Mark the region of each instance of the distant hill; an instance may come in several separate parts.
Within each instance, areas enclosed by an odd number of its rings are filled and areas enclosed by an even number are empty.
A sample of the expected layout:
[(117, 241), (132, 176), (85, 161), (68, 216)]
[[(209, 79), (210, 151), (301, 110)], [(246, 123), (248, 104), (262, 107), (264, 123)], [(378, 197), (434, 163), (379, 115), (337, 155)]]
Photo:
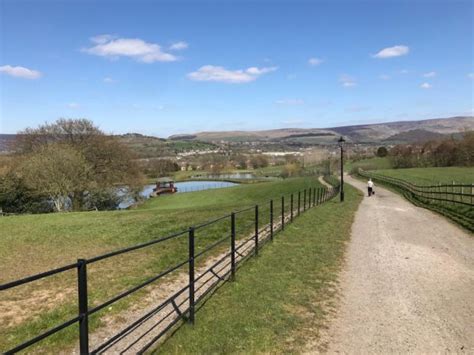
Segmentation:
[[(447, 135), (458, 134), (466, 130), (474, 130), (474, 116), (468, 117), (459, 117), (443, 118), (415, 121), (406, 121), (324, 128), (287, 128), (271, 130), (251, 131), (221, 131), (174, 135), (166, 139), (134, 133), (125, 134), (117, 136), (120, 140), (138, 153), (140, 157), (167, 156), (186, 151), (215, 149), (216, 147), (213, 143), (222, 141), (227, 142), (256, 142), (283, 143), (289, 146), (303, 144), (334, 144), (341, 134), (349, 141), (356, 143), (407, 143), (440, 138)], [(8, 146), (15, 139), (15, 134), (0, 134), (0, 152), (8, 151)]]
[(12, 142), (13, 142), (16, 136), (15, 134), (0, 134), (0, 152), (5, 152), (10, 150), (10, 146)]
[[(310, 128), (306, 129), (300, 128), (290, 128), (270, 130), (252, 131), (227, 131), (199, 132), (192, 135), (197, 140), (212, 142), (225, 141), (298, 141), (311, 142), (317, 144), (323, 144), (333, 142), (341, 135), (345, 136), (349, 140), (355, 143), (378, 143), (386, 140), (395, 141), (390, 137), (400, 138), (399, 142), (411, 142), (414, 137), (438, 137), (442, 135), (457, 133), (467, 130), (474, 130), (474, 116), (461, 117), (441, 118), (416, 121), (404, 121), (373, 124), (359, 125), (325, 128)], [(409, 131), (415, 131), (404, 137), (408, 140), (404, 140), (403, 135), (396, 136)], [(171, 136), (170, 139), (174, 138), (176, 136)]]
[(391, 143), (405, 143), (424, 142), (430, 140), (446, 138), (447, 134), (445, 134), (429, 131), (422, 129), (417, 129), (395, 134), (385, 139), (384, 138), (384, 142)]

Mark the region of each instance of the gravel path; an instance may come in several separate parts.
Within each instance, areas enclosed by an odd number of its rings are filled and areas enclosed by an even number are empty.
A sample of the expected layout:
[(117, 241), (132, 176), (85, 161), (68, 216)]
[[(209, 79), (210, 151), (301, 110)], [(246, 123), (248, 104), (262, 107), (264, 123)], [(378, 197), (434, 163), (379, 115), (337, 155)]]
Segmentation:
[[(340, 278), (341, 301), (328, 333), (328, 353), (474, 353), (474, 237), (441, 217), (425, 209), (416, 207), (398, 195), (380, 187), (375, 187), (376, 195), (363, 200), (356, 215), (352, 230), (352, 236), (346, 256), (346, 264)], [(366, 192), (366, 184), (347, 176), (348, 183)]]

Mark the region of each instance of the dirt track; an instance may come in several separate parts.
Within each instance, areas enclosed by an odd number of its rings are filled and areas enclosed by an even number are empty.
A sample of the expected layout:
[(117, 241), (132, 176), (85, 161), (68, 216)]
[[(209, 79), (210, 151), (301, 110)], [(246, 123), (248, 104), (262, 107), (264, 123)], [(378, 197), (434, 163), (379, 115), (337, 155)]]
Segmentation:
[[(401, 197), (385, 189), (376, 186), (376, 196), (364, 199), (359, 208), (353, 225), (351, 242), (348, 247), (346, 262), (340, 281), (341, 300), (328, 334), (328, 353), (474, 353), (474, 237), (449, 222), (442, 217), (422, 208), (415, 207)], [(347, 182), (366, 192), (365, 184), (347, 176)]]

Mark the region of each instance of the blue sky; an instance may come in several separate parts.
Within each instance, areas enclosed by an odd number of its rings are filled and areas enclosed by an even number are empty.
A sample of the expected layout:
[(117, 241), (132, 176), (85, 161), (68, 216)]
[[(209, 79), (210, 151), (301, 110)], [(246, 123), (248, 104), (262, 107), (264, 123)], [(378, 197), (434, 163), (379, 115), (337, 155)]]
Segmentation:
[(161, 136), (207, 130), (266, 129), (289, 127), (328, 127), (341, 125), (430, 118), (472, 114), (474, 74), (473, 53), (473, 2), (452, 0), (368, 1), (225, 1), (89, 1), (1, 0), (0, 102), (0, 133), (10, 133), (62, 117), (91, 119), (105, 131), (115, 133), (136, 132)]

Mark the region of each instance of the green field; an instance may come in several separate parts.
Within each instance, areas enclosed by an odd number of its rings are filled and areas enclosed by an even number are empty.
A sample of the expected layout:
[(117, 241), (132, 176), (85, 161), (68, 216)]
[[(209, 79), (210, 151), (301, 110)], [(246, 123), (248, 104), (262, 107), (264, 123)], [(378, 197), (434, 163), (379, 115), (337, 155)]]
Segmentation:
[(378, 170), (377, 173), (388, 176), (405, 180), (418, 185), (431, 185), (440, 183), (445, 184), (450, 184), (454, 181), (457, 183), (470, 184), (474, 184), (474, 167), (439, 167), (435, 168), (418, 168), (396, 169), (386, 169)]
[[(415, 204), (430, 209), (447, 217), (468, 230), (474, 231), (474, 210), (471, 205), (473, 200), (469, 195), (474, 193), (474, 167), (438, 167), (436, 168), (418, 168), (396, 169), (386, 169), (374, 171), (368, 171), (367, 173), (372, 173), (376, 183), (384, 184), (405, 196), (409, 200)], [(404, 189), (397, 188), (379, 179), (377, 179), (377, 175), (395, 178), (410, 182), (418, 186), (432, 186), (428, 188), (421, 189), (415, 193), (410, 193)], [(463, 185), (471, 185), (471, 187), (467, 186), (463, 186), (451, 187), (452, 183)], [(443, 185), (438, 188), (437, 185)]]
[(170, 354), (285, 353), (296, 353), (309, 352), (304, 346), (319, 339), (319, 330), (326, 326), (328, 314), (333, 308), (334, 284), (343, 259), (345, 243), (349, 238), (353, 216), (361, 199), (361, 194), (350, 186), (346, 186), (346, 199), (343, 205), (335, 199), (320, 207), (310, 210), (290, 225), (262, 250), (259, 257), (250, 259), (237, 273), (236, 281), (226, 284), (197, 312), (195, 326), (184, 325), (155, 352), (162, 354)]
[(353, 161), (349, 160), (349, 161), (345, 163), (344, 170), (351, 172), (356, 170), (354, 169), (360, 168), (364, 170), (371, 170), (388, 169), (392, 168), (391, 162), (388, 157), (381, 158), (379, 157), (372, 157), (374, 158), (360, 159), (362, 160)]
[[(136, 209), (124, 211), (86, 212), (0, 217), (0, 229), (2, 233), (0, 241), (0, 283), (6, 282), (73, 262), (78, 258), (86, 258), (167, 235), (205, 221), (257, 203), (264, 203), (261, 208), (261, 224), (268, 222), (268, 200), (305, 188), (319, 186), (315, 177), (238, 186), (230, 188), (164, 196), (150, 200)], [(5, 350), (39, 332), (76, 315), (76, 271), (72, 270), (60, 275), (3, 293), (0, 308), (2, 326), (0, 330), (0, 349)], [(120, 292), (140, 283), (182, 260), (187, 259), (187, 239), (177, 239), (94, 264), (88, 266), (90, 303), (93, 306), (106, 300)], [(196, 250), (201, 250), (227, 233), (230, 224), (227, 219), (196, 235)], [(53, 343), (55, 349), (66, 347), (76, 339), (77, 330), (71, 327), (68, 331), (64, 331), (44, 342), (42, 350), (50, 350)], [(246, 222), (253, 220), (252, 212), (237, 217), (237, 226), (248, 225), (238, 231), (240, 238), (253, 228)], [(137, 300), (131, 295), (104, 312), (112, 315), (129, 306), (131, 300)], [(99, 319), (91, 319), (91, 328), (100, 326)], [(279, 213), (277, 206), (274, 213)]]

